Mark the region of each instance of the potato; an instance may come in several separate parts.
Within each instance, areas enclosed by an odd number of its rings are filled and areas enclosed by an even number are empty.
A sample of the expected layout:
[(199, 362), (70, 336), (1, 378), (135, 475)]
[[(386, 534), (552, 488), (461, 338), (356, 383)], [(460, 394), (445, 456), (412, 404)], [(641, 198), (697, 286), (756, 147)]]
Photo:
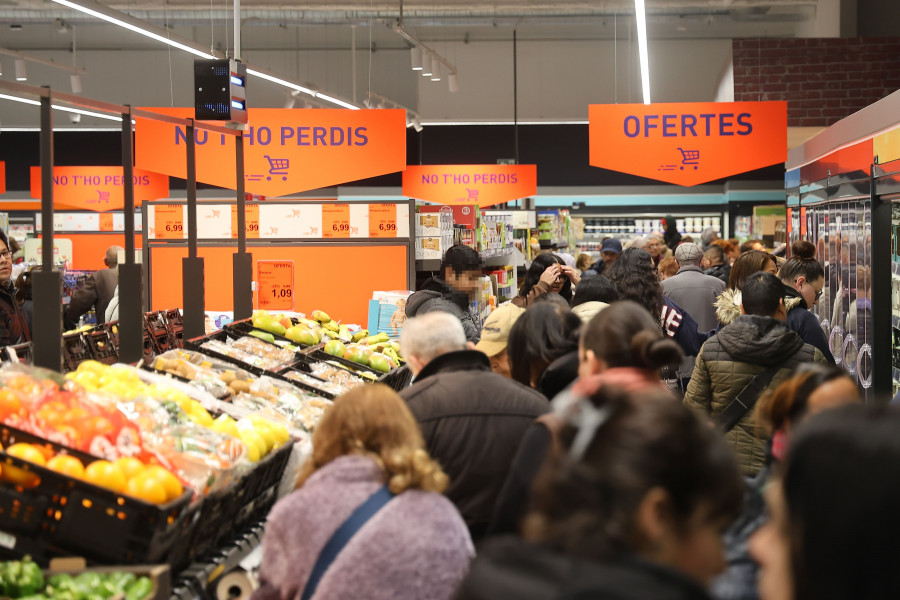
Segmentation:
[(246, 382), (237, 380), (233, 380), (229, 385), (234, 393), (241, 393), (250, 391), (250, 385)]

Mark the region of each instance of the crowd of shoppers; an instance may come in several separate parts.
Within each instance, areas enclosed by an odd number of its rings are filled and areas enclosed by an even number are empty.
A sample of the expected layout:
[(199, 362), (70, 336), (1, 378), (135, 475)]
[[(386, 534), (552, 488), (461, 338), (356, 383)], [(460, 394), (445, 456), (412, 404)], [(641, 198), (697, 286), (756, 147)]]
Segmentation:
[[(514, 301), (496, 308), (476, 333), (467, 295), (478, 272), (476, 258), (463, 249), (448, 250), (440, 273), (410, 299), (399, 343), (415, 381), (398, 395), (380, 385), (366, 385), (337, 398), (313, 436), (313, 451), (292, 494), (280, 501), (269, 517), (257, 600), (307, 598), (579, 598), (737, 600), (900, 598), (900, 580), (893, 573), (898, 543), (893, 526), (900, 489), (891, 476), (895, 458), (900, 464), (900, 412), (862, 407), (856, 384), (832, 359), (811, 308), (818, 301), (826, 276), (811, 244), (796, 244), (783, 266), (755, 240), (741, 246), (704, 231), (701, 246), (671, 234), (667, 217), (665, 234), (625, 248), (606, 239), (602, 258), (593, 264), (579, 256), (572, 267), (551, 252), (535, 258)], [(668, 252), (678, 269), (663, 281), (657, 271)]]

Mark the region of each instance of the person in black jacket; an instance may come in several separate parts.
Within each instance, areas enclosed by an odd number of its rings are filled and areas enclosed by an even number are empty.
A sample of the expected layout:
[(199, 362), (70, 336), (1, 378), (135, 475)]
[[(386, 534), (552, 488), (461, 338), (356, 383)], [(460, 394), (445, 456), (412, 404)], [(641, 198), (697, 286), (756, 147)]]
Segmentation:
[(810, 243), (803, 244), (795, 242), (792, 248), (792, 256), (780, 269), (778, 275), (785, 287), (785, 304), (788, 310), (787, 317), (787, 327), (799, 334), (803, 341), (819, 349), (828, 361), (834, 365), (835, 360), (829, 347), (828, 340), (817, 317), (809, 310), (819, 302), (825, 283), (824, 270), (819, 262), (815, 259), (810, 251), (814, 252), (815, 248)]
[(467, 343), (460, 322), (446, 313), (434, 312), (408, 320), (401, 333), (400, 340), (402, 351), (415, 375), (415, 383), (401, 393), (421, 428), (429, 455), (436, 459), (451, 479), (446, 495), (454, 503), (469, 527), (473, 540), (479, 540), (486, 531), (496, 499), (507, 475), (514, 455), (523, 435), (535, 418), (549, 410), (549, 403), (539, 392), (492, 372), (488, 358)]
[(12, 256), (8, 248), (8, 240), (4, 232), (0, 231), (0, 347), (22, 343), (31, 340), (29, 331), (24, 315), (16, 298), (16, 288), (11, 280), (12, 270)]
[(530, 307), (514, 324), (509, 334), (508, 350), (511, 377), (518, 382), (535, 388), (550, 400), (571, 383), (578, 375), (578, 337), (582, 322), (566, 305), (556, 306), (546, 301)]
[(411, 318), (434, 311), (446, 312), (459, 319), (463, 327), (468, 341), (477, 343), (480, 337), (481, 323), (473, 313), (470, 306), (479, 287), (479, 279), (482, 275), (480, 255), (473, 249), (461, 243), (448, 249), (441, 263), (440, 274), (425, 281), (420, 290), (414, 293), (408, 298), (405, 311), (407, 316)]
[(560, 447), (544, 465), (536, 485), (534, 507), (525, 522), (522, 539), (500, 538), (481, 547), (468, 575), (457, 594), (457, 600), (577, 598), (632, 600), (706, 600), (709, 581), (725, 567), (720, 534), (741, 508), (743, 486), (732, 455), (720, 435), (661, 390), (629, 395), (611, 387), (602, 387), (589, 397), (576, 397), (558, 412), (565, 424), (560, 434)]

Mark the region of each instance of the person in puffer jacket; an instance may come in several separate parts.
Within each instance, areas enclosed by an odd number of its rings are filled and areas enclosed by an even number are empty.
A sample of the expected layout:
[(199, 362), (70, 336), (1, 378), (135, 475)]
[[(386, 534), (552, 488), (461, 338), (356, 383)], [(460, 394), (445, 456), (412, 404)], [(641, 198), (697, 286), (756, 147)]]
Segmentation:
[(467, 341), (477, 343), (480, 339), (481, 324), (469, 305), (474, 298), (479, 286), (479, 279), (482, 274), (480, 257), (475, 250), (465, 245), (459, 244), (448, 249), (441, 263), (440, 274), (425, 281), (419, 290), (408, 297), (405, 313), (410, 319), (434, 311), (447, 312), (460, 320), (466, 335)]
[[(786, 314), (783, 286), (777, 277), (769, 273), (755, 273), (745, 280), (742, 291), (742, 315), (705, 343), (700, 351), (684, 400), (686, 405), (714, 420), (721, 414), (741, 391), (758, 375), (773, 367), (779, 368), (761, 395), (788, 379), (798, 365), (808, 362), (826, 362), (824, 355), (812, 345), (804, 343), (799, 335), (785, 326)], [(742, 472), (746, 476), (755, 476), (765, 464), (766, 437), (756, 426), (751, 409), (747, 411), (738, 422), (725, 436), (735, 449)]]

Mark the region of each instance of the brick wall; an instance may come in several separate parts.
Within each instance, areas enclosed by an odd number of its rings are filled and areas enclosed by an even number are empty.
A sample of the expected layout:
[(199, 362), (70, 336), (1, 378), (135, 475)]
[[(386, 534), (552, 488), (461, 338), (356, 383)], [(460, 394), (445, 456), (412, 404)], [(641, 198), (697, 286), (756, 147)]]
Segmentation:
[(788, 126), (827, 126), (900, 89), (900, 38), (811, 38), (807, 39), (733, 39), (734, 83), (734, 101), (788, 100)]

